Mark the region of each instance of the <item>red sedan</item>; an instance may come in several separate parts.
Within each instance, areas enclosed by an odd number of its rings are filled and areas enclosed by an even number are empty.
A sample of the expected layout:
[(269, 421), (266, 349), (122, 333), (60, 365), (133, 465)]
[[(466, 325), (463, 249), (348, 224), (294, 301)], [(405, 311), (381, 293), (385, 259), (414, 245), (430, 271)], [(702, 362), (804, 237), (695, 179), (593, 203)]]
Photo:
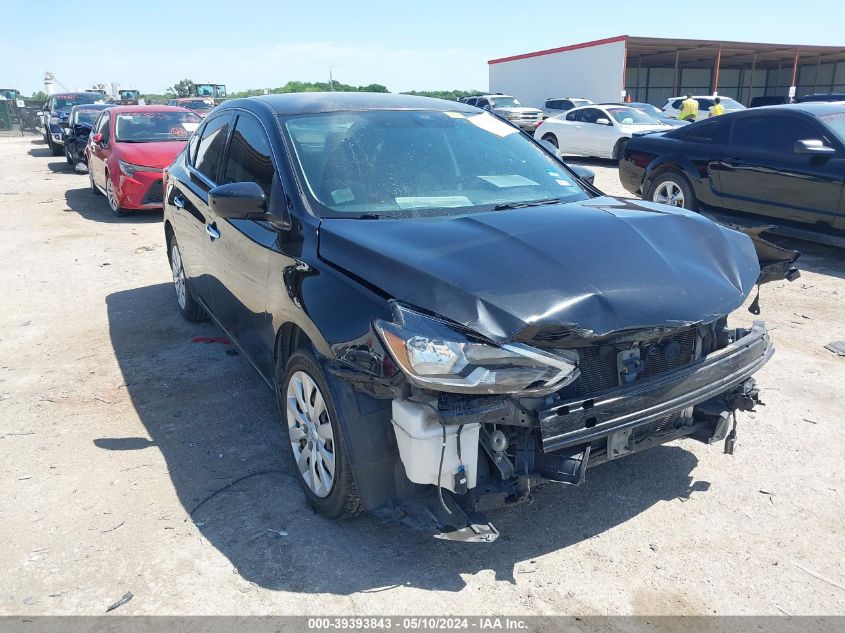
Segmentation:
[(132, 210), (160, 209), (163, 205), (162, 169), (170, 165), (201, 121), (197, 114), (184, 108), (165, 106), (120, 106), (104, 110), (95, 123), (85, 151), (87, 159), (92, 192), (105, 194), (113, 213), (119, 217)]

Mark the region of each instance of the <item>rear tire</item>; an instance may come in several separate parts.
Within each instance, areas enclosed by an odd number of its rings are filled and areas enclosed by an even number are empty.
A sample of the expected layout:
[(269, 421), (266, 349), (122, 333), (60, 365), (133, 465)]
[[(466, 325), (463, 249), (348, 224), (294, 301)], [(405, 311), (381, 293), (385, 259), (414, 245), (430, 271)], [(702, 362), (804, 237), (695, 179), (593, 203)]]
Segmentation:
[(697, 210), (698, 206), (694, 191), (686, 176), (676, 171), (667, 171), (657, 176), (649, 187), (646, 199), (657, 203), (680, 207), (693, 211)]
[(551, 133), (546, 133), (542, 138), (542, 140), (546, 141), (553, 145), (557, 149), (559, 149), (559, 145), (557, 137)]
[(100, 195), (101, 191), (100, 190), (95, 183), (93, 173), (89, 167), (88, 173), (91, 192), (95, 195)]
[(178, 245), (174, 235), (170, 241), (170, 251), (169, 256), (177, 299), (177, 304), (182, 315), (188, 322), (198, 322), (207, 320), (208, 316), (203, 307), (198, 303), (194, 297), (191, 285), (191, 281), (186, 274)]
[(281, 357), (276, 366), (276, 391), (282, 420), (288, 432), (291, 453), (299, 482), (311, 507), (323, 516), (333, 519), (349, 518), (361, 512), (361, 503), (348, 459), (337, 410), (322, 372), (312, 353), (304, 348), (293, 352), (283, 367)]

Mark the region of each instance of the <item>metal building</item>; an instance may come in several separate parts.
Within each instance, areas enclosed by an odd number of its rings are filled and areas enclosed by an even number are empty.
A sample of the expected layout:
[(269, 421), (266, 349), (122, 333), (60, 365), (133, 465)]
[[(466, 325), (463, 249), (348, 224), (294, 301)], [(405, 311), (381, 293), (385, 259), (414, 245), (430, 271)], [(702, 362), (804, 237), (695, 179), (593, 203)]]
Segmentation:
[(845, 92), (845, 47), (793, 45), (640, 37), (625, 35), (501, 58), (488, 61), (490, 91), (514, 95), (525, 105), (539, 107), (549, 97), (584, 97), (597, 102), (618, 101), (628, 96), (634, 101), (645, 101), (661, 107), (668, 98), (688, 93), (729, 96), (747, 105), (754, 96), (788, 96), (794, 92), (797, 96), (817, 92)]

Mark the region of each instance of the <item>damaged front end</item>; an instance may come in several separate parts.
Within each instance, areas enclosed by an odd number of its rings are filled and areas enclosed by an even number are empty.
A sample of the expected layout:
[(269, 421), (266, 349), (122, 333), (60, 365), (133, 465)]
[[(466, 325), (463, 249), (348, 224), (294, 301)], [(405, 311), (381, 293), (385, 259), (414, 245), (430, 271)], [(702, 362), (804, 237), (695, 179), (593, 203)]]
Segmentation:
[[(685, 436), (693, 436), (710, 443), (726, 439), (725, 452), (733, 452), (736, 410), (749, 411), (760, 401), (752, 375), (769, 360), (775, 351), (763, 322), (757, 322), (749, 329), (729, 329), (724, 318), (711, 323), (686, 326), (673, 330), (643, 330), (602, 337), (569, 339), (566, 346), (538, 349), (537, 357), (526, 359), (503, 348), (501, 354), (471, 346), (495, 347), (475, 341), (460, 348), (446, 337), (428, 338), (419, 334), (403, 339), (388, 332), (402, 330), (394, 324), (377, 325), (395, 360), (410, 379), (392, 402), (392, 423), (406, 476), (414, 483), (431, 485), (428, 493), (390, 506), (392, 518), (428, 517), (431, 528), (441, 530), (440, 537), (466, 541), (490, 541), (498, 534), (481, 513), (494, 508), (527, 500), (536, 484), (551, 481), (574, 485), (584, 482), (589, 467)], [(429, 318), (396, 306), (397, 322)], [(504, 382), (522, 387), (505, 394)], [(464, 393), (442, 391), (445, 385)], [(423, 379), (415, 371), (428, 372)]]
[[(764, 282), (798, 276), (793, 264), (798, 254), (692, 214), (645, 203), (600, 198), (556, 209), (535, 208), (516, 214), (487, 214), (415, 226), (402, 222), (383, 222), (363, 233), (352, 223), (324, 222), (321, 235), (321, 254), (339, 270), (350, 271), (389, 298), (390, 316), (375, 319), (363, 339), (333, 346), (334, 362), (330, 371), (352, 389), (388, 406), (393, 472), (384, 477), (386, 459), (370, 467), (357, 484), (362, 494), (373, 480), (380, 494), (365, 500), (365, 506), (377, 514), (454, 540), (490, 542), (499, 534), (483, 515), (490, 509), (529, 500), (533, 488), (543, 482), (582, 484), (590, 467), (688, 435), (709, 443), (725, 441), (725, 451), (732, 454), (736, 438), (736, 411), (750, 411), (760, 402), (753, 376), (775, 353), (765, 324), (758, 320), (749, 328), (728, 328), (727, 319)], [(758, 314), (757, 299), (750, 309)]]

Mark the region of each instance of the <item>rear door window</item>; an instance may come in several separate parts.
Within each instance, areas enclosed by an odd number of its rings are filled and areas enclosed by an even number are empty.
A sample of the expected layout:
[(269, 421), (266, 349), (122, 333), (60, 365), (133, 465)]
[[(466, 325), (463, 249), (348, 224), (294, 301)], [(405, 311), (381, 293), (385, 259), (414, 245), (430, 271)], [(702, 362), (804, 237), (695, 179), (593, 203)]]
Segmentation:
[(231, 114), (227, 113), (211, 119), (205, 126), (197, 146), (196, 155), (193, 162), (194, 168), (211, 182), (217, 182), (218, 170), (226, 143), (232, 118)]
[(666, 134), (667, 137), (694, 143), (717, 144), (723, 145), (727, 144), (730, 125), (730, 120), (720, 117), (710, 120), (706, 120), (696, 124), (678, 128)]

